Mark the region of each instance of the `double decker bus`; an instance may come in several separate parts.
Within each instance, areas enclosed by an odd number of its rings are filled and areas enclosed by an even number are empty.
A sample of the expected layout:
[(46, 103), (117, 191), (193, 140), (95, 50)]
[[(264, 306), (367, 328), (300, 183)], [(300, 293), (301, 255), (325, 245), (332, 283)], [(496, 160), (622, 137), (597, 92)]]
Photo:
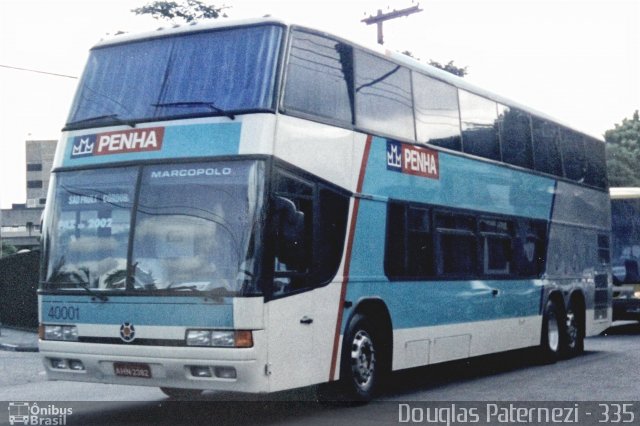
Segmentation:
[(602, 332), (611, 322), (610, 215), (603, 142), (559, 123), (545, 115), (471, 85), (461, 79), (397, 53), (362, 46), (324, 32), (267, 18), (249, 21), (197, 24), (101, 42), (92, 49), (57, 150), (43, 225), (41, 283), (39, 291), (40, 349), (49, 379), (156, 386), (172, 397), (194, 396), (205, 389), (264, 393), (319, 384), (320, 394), (361, 401), (371, 399), (389, 372), (518, 348), (539, 347), (539, 356), (549, 361), (581, 353), (585, 336)]
[(636, 187), (610, 187), (612, 224), (612, 266), (614, 287), (613, 292), (613, 320), (633, 320), (640, 321), (640, 275), (638, 266), (640, 262), (640, 188)]

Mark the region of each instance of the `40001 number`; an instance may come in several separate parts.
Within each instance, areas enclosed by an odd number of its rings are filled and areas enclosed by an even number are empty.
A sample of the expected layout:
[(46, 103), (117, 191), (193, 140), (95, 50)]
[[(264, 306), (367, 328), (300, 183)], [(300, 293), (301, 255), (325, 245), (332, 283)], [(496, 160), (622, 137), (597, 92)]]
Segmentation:
[(80, 320), (80, 312), (79, 307), (71, 306), (51, 306), (48, 312), (48, 318), (52, 319), (61, 320)]

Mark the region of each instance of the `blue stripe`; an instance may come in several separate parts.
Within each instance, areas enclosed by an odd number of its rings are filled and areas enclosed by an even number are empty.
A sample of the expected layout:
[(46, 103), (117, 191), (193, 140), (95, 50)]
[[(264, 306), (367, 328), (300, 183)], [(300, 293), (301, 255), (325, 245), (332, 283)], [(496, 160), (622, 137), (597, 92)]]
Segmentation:
[(404, 200), (509, 215), (548, 220), (551, 209), (555, 180), (488, 162), (473, 159), (439, 151), (439, 179), (433, 179), (401, 173), (387, 169), (387, 139), (374, 136), (364, 182), (363, 193)]
[[(539, 315), (539, 303), (543, 287), (540, 280), (517, 280), (483, 281), (414, 281), (410, 282), (368, 281), (350, 282), (346, 299), (356, 303), (361, 299), (373, 297), (382, 299), (389, 308), (393, 329), (431, 326), (533, 316)], [(347, 317), (343, 319), (343, 327), (346, 326)], [(498, 294), (494, 295), (492, 290), (498, 290)]]
[[(83, 136), (80, 132), (75, 132), (67, 138), (62, 166), (75, 166), (105, 164), (139, 160), (146, 160), (176, 158), (188, 158), (229, 155), (237, 155), (239, 151), (241, 123), (236, 122), (232, 123), (215, 123), (166, 126), (162, 148), (158, 151), (152, 151), (105, 155), (93, 155), (76, 158), (71, 158), (74, 137)], [(95, 129), (86, 135), (99, 133)]]
[[(222, 304), (209, 301), (201, 297), (163, 297), (109, 296), (108, 302), (92, 301), (90, 296), (45, 295), (41, 297), (40, 323), (73, 324), (77, 323), (94, 324), (112, 324), (117, 325), (127, 322), (137, 325), (214, 327), (227, 328), (233, 328), (233, 310), (232, 299), (226, 299)], [(64, 306), (66, 315), (62, 315), (61, 310)], [(79, 318), (74, 317), (79, 314)]]

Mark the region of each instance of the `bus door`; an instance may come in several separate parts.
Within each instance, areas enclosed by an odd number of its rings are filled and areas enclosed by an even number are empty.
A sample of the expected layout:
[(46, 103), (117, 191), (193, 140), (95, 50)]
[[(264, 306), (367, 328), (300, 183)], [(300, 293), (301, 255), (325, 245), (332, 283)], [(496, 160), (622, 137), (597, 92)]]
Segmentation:
[(284, 171), (279, 171), (274, 182), (274, 191), (270, 200), (271, 236), (270, 240), (273, 256), (273, 278), (270, 293), (271, 300), (267, 304), (268, 358), (267, 373), (270, 377), (270, 387), (271, 391), (308, 385), (313, 364), (313, 345), (315, 304), (313, 298), (315, 292), (311, 291), (313, 287), (311, 278), (312, 258), (314, 187), (306, 181)]
[(311, 291), (301, 293), (281, 298), (267, 303), (268, 359), (266, 373), (269, 377), (270, 391), (275, 391), (309, 385), (310, 375), (314, 369), (313, 338), (315, 323), (313, 296), (315, 292)]

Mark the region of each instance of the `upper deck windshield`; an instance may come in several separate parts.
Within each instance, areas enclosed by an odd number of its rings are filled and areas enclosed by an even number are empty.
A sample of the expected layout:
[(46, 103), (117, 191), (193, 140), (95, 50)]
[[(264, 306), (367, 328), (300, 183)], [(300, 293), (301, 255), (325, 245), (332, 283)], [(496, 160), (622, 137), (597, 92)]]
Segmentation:
[(232, 117), (234, 113), (274, 109), (274, 85), (282, 28), (275, 25), (261, 25), (173, 35), (99, 47), (92, 50), (72, 106), (67, 125), (69, 129), (192, 116), (225, 115)]
[(54, 202), (46, 218), (49, 231), (45, 236), (45, 281), (42, 288), (49, 290), (103, 291), (174, 292), (204, 292), (231, 296), (257, 293), (254, 287), (257, 263), (255, 259), (256, 238), (260, 235), (260, 217), (263, 195), (263, 163), (254, 161), (190, 163), (63, 172), (56, 175)]

